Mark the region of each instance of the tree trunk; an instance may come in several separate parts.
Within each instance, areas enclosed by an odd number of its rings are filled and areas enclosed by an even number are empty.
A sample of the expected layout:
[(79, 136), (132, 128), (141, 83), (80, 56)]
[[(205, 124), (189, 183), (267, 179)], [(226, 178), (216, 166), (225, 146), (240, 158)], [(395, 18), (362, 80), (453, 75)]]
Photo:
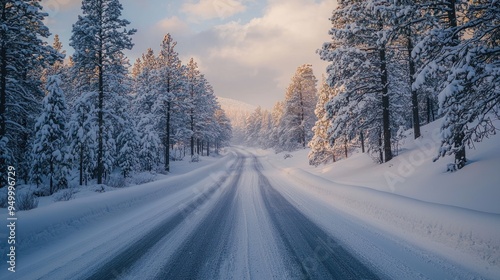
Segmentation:
[(303, 148), (307, 147), (306, 146), (305, 126), (304, 119), (305, 119), (304, 104), (303, 98), (302, 89), (303, 88), (299, 87), (299, 94), (301, 110), (300, 118), (301, 122), (301, 138), (300, 140), (302, 143)]
[(53, 174), (54, 172), (53, 163), (51, 159), (49, 166), (49, 172), (50, 170), (49, 175), (50, 177), (49, 190), (51, 196), (54, 192), (53, 183)]
[(207, 140), (207, 156), (210, 156), (210, 142), (211, 141)]
[[(6, 39), (4, 34), (0, 33), (2, 37), (0, 41), (0, 140), (6, 135), (6, 97), (7, 93), (6, 89), (7, 63), (7, 52), (5, 44)], [(6, 22), (6, 7), (7, 3), (5, 0), (2, 4), (2, 22)], [(6, 170), (6, 164), (5, 159), (2, 155), (0, 158), (0, 167), (2, 170)], [(4, 181), (7, 186), (7, 184), (4, 178), (0, 178), (0, 188), (4, 187)], [(6, 151), (2, 151), (3, 154)]]
[(170, 102), (167, 102), (167, 108), (166, 125), (166, 129), (165, 150), (166, 148), (165, 155), (165, 171), (170, 172), (170, 152), (169, 154), (170, 146), (170, 106), (171, 106)]
[[(455, 162), (458, 169), (460, 169), (465, 166), (466, 161), (466, 154), (465, 145), (462, 145), (465, 135), (463, 128), (459, 130), (454, 131), (454, 143), (456, 147), (460, 147), (460, 149), (455, 152)], [(447, 4), (448, 8), (447, 11), (447, 15), (449, 22), (449, 28), (456, 28), (458, 24), (457, 22), (456, 9), (456, 0), (448, 0)], [(456, 46), (459, 42), (458, 34), (455, 33), (452, 38), (451, 46)]]
[(79, 168), (80, 174), (80, 179), (79, 182), (81, 187), (83, 184), (83, 149), (84, 151), (83, 142), (80, 148), (80, 161), (79, 166), (80, 164)]
[(344, 143), (344, 147), (345, 157), (347, 160), (348, 156), (348, 144), (347, 137)]
[(427, 120), (428, 125), (431, 121), (431, 98), (427, 96), (426, 100)]
[(380, 163), (383, 163), (384, 161), (382, 145), (382, 131), (379, 130), (378, 145), (379, 143), (379, 153)]
[(382, 98), (383, 120), (383, 147), (385, 159), (386, 160), (382, 162), (387, 162), (391, 160), (393, 156), (391, 148), (391, 139), (390, 118), (390, 114), (389, 109), (390, 101), (388, 93), (388, 82), (386, 64), (386, 52), (385, 47), (381, 47), (379, 51), (380, 61), (381, 78), (382, 90)]
[(407, 46), (409, 65), (409, 73), (411, 93), (412, 105), (413, 125), (414, 135), (414, 139), (421, 137), (420, 124), (419, 111), (418, 96), (417, 92), (412, 86), (415, 80), (414, 76), (416, 72), (415, 67), (415, 63), (411, 55), (413, 48), (412, 35), (411, 31), (411, 27), (408, 27), (407, 42)]
[(465, 135), (463, 131), (458, 131), (460, 132), (455, 132), (454, 141), (456, 146), (460, 146), (461, 148), (457, 151), (455, 153), (455, 163), (457, 168), (460, 169), (464, 167), (467, 160), (466, 159), (466, 155), (465, 146), (461, 145), (464, 139)]
[(365, 147), (364, 138), (364, 134), (362, 130), (360, 133), (360, 139), (362, 151), (362, 153), (365, 153)]
[(103, 144), (104, 122), (103, 117), (104, 95), (103, 72), (103, 52), (104, 50), (102, 29), (103, 21), (102, 17), (103, 13), (102, 8), (102, 2), (100, 2), (99, 9), (100, 9), (99, 16), (99, 23), (98, 23), (100, 27), (98, 37), (99, 41), (98, 60), (98, 92), (99, 96), (98, 113), (98, 141), (97, 172), (97, 184), (102, 184), (102, 179), (104, 170), (103, 157), (104, 150)]

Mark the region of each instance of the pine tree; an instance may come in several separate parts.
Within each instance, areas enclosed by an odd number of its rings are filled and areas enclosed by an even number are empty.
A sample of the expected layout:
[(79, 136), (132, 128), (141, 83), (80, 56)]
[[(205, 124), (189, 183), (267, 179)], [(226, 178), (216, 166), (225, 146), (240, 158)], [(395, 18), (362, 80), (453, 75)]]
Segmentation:
[(158, 67), (159, 91), (162, 97), (158, 99), (157, 108), (164, 116), (160, 125), (164, 127), (163, 138), (163, 143), (165, 151), (165, 171), (170, 172), (170, 152), (173, 128), (181, 126), (180, 123), (187, 119), (187, 107), (185, 90), (184, 69), (179, 58), (178, 54), (175, 50), (176, 43), (169, 33), (164, 38), (161, 47), (162, 47), (158, 58)]
[(47, 82), (46, 90), (47, 94), (43, 101), (42, 112), (35, 125), (35, 135), (32, 154), (33, 164), (33, 171), (31, 176), (38, 184), (43, 176), (47, 176), (49, 180), (50, 194), (60, 189), (67, 187), (67, 182), (69, 154), (67, 148), (67, 143), (65, 135), (66, 123), (66, 104), (64, 95), (60, 88), (60, 80), (59, 76), (49, 76)]
[(262, 123), (262, 110), (260, 106), (258, 106), (252, 114), (247, 118), (246, 125), (246, 130), (245, 141), (247, 145), (252, 146), (258, 146), (260, 134), (259, 134), (261, 129)]
[(201, 74), (196, 63), (192, 57), (187, 65), (186, 77), (187, 81), (186, 88), (187, 86), (187, 91), (190, 97), (189, 120), (189, 127), (191, 131), (190, 144), (190, 154), (192, 158), (195, 153), (195, 139), (200, 138), (199, 132), (196, 130), (199, 116), (197, 114), (199, 110), (200, 106), (201, 99), (199, 97), (203, 89), (203, 85), (200, 76)]
[(70, 141), (70, 150), (73, 157), (73, 165), (76, 165), (79, 172), (79, 184), (82, 185), (90, 179), (96, 168), (97, 142), (97, 132), (98, 130), (96, 108), (95, 102), (97, 95), (94, 91), (89, 93), (85, 93), (76, 99), (72, 109), (73, 113), (72, 113), (69, 124), (68, 137)]
[[(79, 77), (86, 83), (90, 83), (91, 90), (98, 93), (97, 113), (98, 127), (97, 139), (98, 143), (97, 160), (97, 183), (102, 184), (105, 173), (106, 157), (109, 157), (109, 151), (104, 151), (106, 145), (109, 149), (112, 143), (108, 134), (111, 127), (106, 126), (104, 118), (105, 110), (105, 98), (109, 93), (109, 79), (113, 78), (113, 68), (123, 60), (123, 50), (132, 48), (131, 36), (135, 33), (134, 29), (126, 30), (126, 26), (129, 25), (129, 21), (120, 18), (121, 16), (122, 6), (118, 0), (83, 0), (82, 5), (82, 10), (83, 16), (79, 16), (77, 21), (73, 26), (71, 41), (70, 45), (75, 49), (75, 53), (73, 57), (75, 65), (79, 72), (84, 74)], [(104, 143), (107, 138), (108, 142)]]
[(384, 12), (380, 10), (387, 5), (386, 1), (342, 1), (339, 6), (334, 12), (331, 19), (333, 27), (330, 31), (332, 41), (324, 44), (323, 48), (320, 52), (321, 58), (332, 63), (328, 68), (330, 86), (338, 90), (338, 95), (327, 103), (328, 118), (332, 120), (330, 130), (332, 141), (338, 143), (339, 138), (343, 138), (343, 142), (353, 139), (359, 135), (366, 135), (365, 139), (372, 153), (379, 153), (379, 162), (392, 160), (391, 138), (392, 138), (390, 104), (391, 98), (389, 90), (389, 85), (387, 45), (387, 29), (384, 25)]
[[(496, 134), (496, 129), (490, 117), (499, 118), (500, 91), (498, 86), (500, 69), (498, 45), (499, 40), (498, 29), (500, 18), (500, 6), (498, 1), (489, 0), (466, 3), (462, 1), (447, 1), (442, 9), (442, 13), (445, 23), (431, 32), (424, 40), (419, 50), (421, 54), (430, 58), (430, 62), (421, 71), (421, 77), (425, 78), (446, 69), (446, 79), (441, 80), (439, 97), (440, 111), (445, 116), (441, 129), (442, 142), (438, 157), (449, 155), (454, 155), (456, 168), (461, 169), (467, 161), (465, 150), (467, 143), (480, 141), (491, 134)], [(463, 18), (457, 16), (459, 11)]]
[(329, 139), (328, 130), (330, 122), (328, 118), (325, 106), (327, 102), (335, 96), (335, 91), (329, 86), (325, 77), (323, 77), (321, 88), (319, 92), (318, 101), (315, 112), (317, 119), (315, 126), (312, 129), (314, 133), (312, 140), (308, 144), (311, 150), (308, 156), (310, 165), (318, 166), (323, 163), (327, 163), (330, 161), (335, 161), (335, 154)]
[(120, 133), (117, 138), (117, 144), (118, 148), (117, 155), (117, 163), (121, 170), (124, 177), (129, 177), (130, 173), (134, 171), (138, 162), (138, 156), (137, 156), (140, 143), (139, 135), (136, 129), (136, 125), (132, 122), (130, 122), (125, 125)]
[(282, 101), (278, 101), (273, 107), (271, 114), (272, 120), (271, 119), (272, 127), (271, 136), (270, 140), (271, 142), (270, 146), (272, 147), (278, 152), (284, 150), (282, 149), (283, 145), (280, 141), (280, 136), (282, 133), (282, 126), (281, 126), (283, 114), (284, 114), (284, 102)]
[(152, 171), (160, 162), (160, 156), (159, 158), (162, 143), (156, 129), (154, 122), (154, 117), (151, 113), (151, 115), (144, 115), (141, 119), (138, 125), (139, 135), (140, 138), (138, 155), (140, 163), (143, 169), (148, 171)]
[(316, 85), (317, 81), (312, 71), (312, 66), (306, 64), (297, 68), (297, 70), (286, 92), (285, 99), (284, 114), (282, 118), (282, 123), (284, 132), (281, 136), (283, 140), (284, 149), (290, 151), (296, 149), (300, 146), (304, 148), (313, 136), (311, 130), (314, 125), (316, 118), (314, 114), (314, 110), (317, 102), (317, 92)]
[(6, 185), (6, 179), (5, 172), (7, 164), (16, 166), (18, 177), (27, 180), (29, 172), (29, 152), (30, 154), (29, 141), (33, 135), (34, 118), (38, 115), (39, 103), (44, 95), (40, 80), (41, 70), (61, 57), (52, 48), (42, 41), (50, 35), (49, 31), (43, 22), (47, 14), (42, 12), (40, 1), (17, 0), (10, 0), (0, 2), (0, 120), (0, 183), (0, 188)]
[(217, 124), (217, 133), (215, 138), (215, 142), (216, 152), (218, 153), (220, 147), (223, 147), (229, 144), (229, 142), (232, 136), (232, 129), (231, 122), (223, 110), (218, 106), (215, 112), (215, 113), (214, 117)]

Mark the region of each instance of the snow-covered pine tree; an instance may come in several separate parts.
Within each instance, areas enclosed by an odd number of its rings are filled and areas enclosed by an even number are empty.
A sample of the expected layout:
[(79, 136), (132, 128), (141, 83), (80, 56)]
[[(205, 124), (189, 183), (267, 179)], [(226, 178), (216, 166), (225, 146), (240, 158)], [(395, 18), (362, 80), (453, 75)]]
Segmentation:
[(217, 134), (215, 138), (215, 149), (217, 154), (218, 152), (220, 147), (225, 147), (223, 146), (229, 145), (229, 142), (232, 136), (232, 128), (230, 119), (229, 119), (224, 111), (218, 106), (215, 112), (215, 120), (217, 123)]
[(328, 118), (332, 120), (330, 130), (331, 142), (339, 143), (339, 138), (343, 138), (342, 143), (363, 135), (371, 153), (378, 153), (380, 162), (388, 161), (393, 158), (391, 146), (391, 131), (389, 81), (387, 69), (387, 29), (384, 25), (384, 13), (382, 7), (386, 5), (386, 1), (342, 1), (334, 12), (331, 19), (333, 27), (330, 31), (333, 40), (324, 44), (320, 54), (323, 60), (333, 62), (328, 68), (329, 83), (339, 94), (327, 103)]
[(108, 81), (105, 79), (112, 77), (112, 73), (107, 72), (123, 59), (123, 50), (133, 48), (131, 37), (135, 32), (134, 29), (126, 30), (129, 21), (120, 18), (121, 16), (122, 6), (119, 0), (82, 0), (82, 11), (83, 15), (78, 17), (77, 21), (73, 26), (72, 35), (70, 44), (75, 50), (73, 58), (75, 67), (81, 75), (80, 78), (83, 83), (90, 83), (90, 90), (98, 93), (97, 112), (98, 127), (97, 136), (98, 145), (97, 158), (97, 183), (102, 185), (105, 172), (105, 154), (110, 152), (105, 150), (105, 145), (110, 146), (111, 142), (105, 143), (108, 132), (111, 127), (107, 127), (105, 123), (105, 96), (109, 94), (106, 90)]
[(175, 50), (177, 43), (173, 39), (171, 35), (167, 33), (162, 41), (160, 53), (158, 57), (158, 81), (159, 79), (158, 90), (161, 96), (157, 100), (156, 109), (164, 115), (159, 126), (164, 128), (163, 133), (159, 135), (163, 138), (163, 143), (165, 151), (165, 171), (170, 172), (170, 151), (172, 142), (173, 128), (182, 129), (185, 120), (187, 120), (187, 106), (185, 89), (184, 68), (178, 54)]
[(246, 128), (245, 141), (247, 145), (257, 147), (259, 142), (260, 132), (262, 124), (262, 110), (260, 106), (258, 106), (255, 110), (247, 119), (246, 124)]
[(267, 110), (263, 110), (262, 113), (262, 117), (261, 122), (262, 120), (261, 128), (259, 134), (259, 146), (266, 149), (272, 147), (272, 144), (270, 140), (271, 139), (272, 129), (272, 117), (271, 113)]
[(151, 171), (157, 167), (160, 162), (160, 155), (163, 149), (160, 135), (164, 130), (160, 125), (164, 115), (162, 111), (157, 105), (161, 105), (158, 100), (160, 97), (158, 90), (159, 79), (158, 70), (158, 59), (150, 47), (134, 65), (135, 73), (133, 76), (133, 92), (135, 96), (133, 103), (133, 111), (135, 115), (137, 126), (137, 130), (139, 137), (138, 158), (140, 166), (142, 170)]
[(43, 101), (41, 114), (37, 119), (35, 126), (35, 135), (32, 153), (32, 172), (31, 176), (38, 185), (43, 177), (47, 177), (49, 182), (50, 195), (60, 189), (66, 188), (68, 183), (67, 178), (69, 171), (69, 154), (65, 135), (66, 123), (66, 104), (64, 94), (60, 87), (60, 76), (49, 76), (46, 85), (47, 94)]
[(98, 128), (95, 101), (97, 97), (97, 92), (89, 92), (81, 95), (75, 100), (69, 124), (68, 137), (70, 141), (70, 150), (73, 157), (73, 164), (79, 172), (79, 184), (82, 185), (87, 183), (94, 173), (96, 168), (97, 142), (97, 132)]
[(158, 82), (157, 67), (157, 59), (153, 51), (150, 47), (142, 57), (134, 66), (136, 72), (133, 76), (133, 92), (135, 95), (133, 110), (137, 116), (149, 115), (152, 111), (158, 97), (158, 90), (157, 86)]
[(217, 123), (215, 119), (215, 114), (218, 107), (218, 103), (212, 87), (202, 74), (199, 79), (201, 87), (196, 100), (197, 106), (195, 110), (196, 114), (195, 121), (196, 119), (195, 127), (195, 131), (199, 132), (200, 147), (199, 150), (203, 151), (204, 146), (210, 146), (210, 141), (216, 137), (217, 131)]
[(499, 106), (500, 102), (500, 64), (498, 43), (499, 39), (500, 3), (494, 0), (470, 1), (445, 1), (436, 15), (442, 15), (440, 26), (431, 31), (416, 51), (419, 54), (429, 58), (429, 63), (423, 67), (420, 76), (421, 80), (430, 76), (445, 72), (446, 79), (441, 80), (439, 98), (440, 110), (445, 116), (441, 129), (442, 142), (438, 158), (447, 155), (455, 155), (455, 167), (460, 170), (467, 162), (465, 148), (468, 143), (481, 141), (486, 136), (497, 133), (491, 118), (499, 118), (500, 112)]
[(0, 2), (0, 120), (0, 178), (0, 188), (6, 185), (6, 179), (5, 172), (7, 164), (16, 166), (18, 178), (27, 180), (29, 172), (29, 156), (30, 151), (29, 142), (33, 135), (34, 118), (38, 115), (39, 102), (44, 96), (40, 81), (41, 70), (60, 58), (53, 48), (42, 41), (50, 35), (48, 28), (44, 25), (44, 18), (48, 15), (42, 12), (40, 1), (16, 0), (8, 0)]
[(271, 142), (270, 146), (275, 149), (276, 152), (282, 151), (284, 149), (280, 148), (284, 145), (280, 142), (280, 136), (282, 133), (282, 128), (281, 123), (284, 112), (284, 101), (278, 101), (273, 107), (273, 108), (271, 112), (272, 121), (271, 119), (272, 127), (270, 142)]
[(331, 161), (335, 162), (335, 154), (332, 146), (330, 143), (330, 138), (328, 134), (328, 129), (330, 122), (327, 117), (327, 113), (325, 107), (328, 101), (332, 99), (335, 95), (335, 91), (329, 86), (325, 77), (323, 76), (321, 87), (319, 91), (318, 100), (315, 111), (317, 119), (316, 123), (312, 130), (315, 133), (312, 139), (308, 144), (311, 149), (308, 155), (310, 165), (317, 166)]
[[(135, 129), (134, 121), (130, 114), (132, 96), (130, 94), (132, 86), (132, 81), (125, 66), (129, 65), (128, 60), (124, 55), (119, 55), (121, 59), (110, 65), (105, 77), (106, 92), (109, 92), (105, 99), (106, 103), (104, 114), (105, 125), (108, 129), (105, 135), (105, 146), (110, 147), (105, 149), (104, 166), (104, 177), (108, 176), (118, 164), (119, 153), (122, 149), (123, 145), (127, 145), (126, 140), (134, 138), (122, 137), (119, 142), (120, 134), (127, 130), (131, 132)], [(129, 145), (136, 146), (135, 142)]]
[(285, 95), (284, 112), (282, 119), (283, 133), (281, 136), (284, 150), (291, 151), (300, 147), (304, 148), (312, 137), (312, 128), (316, 120), (314, 112), (317, 101), (317, 90), (316, 85), (317, 81), (312, 70), (312, 65), (306, 64), (297, 68), (296, 72), (292, 78)]
[(189, 109), (189, 129), (191, 130), (190, 145), (190, 154), (192, 158), (195, 153), (195, 141), (200, 138), (201, 134), (197, 129), (201, 126), (198, 125), (200, 117), (198, 114), (201, 108), (201, 104), (202, 100), (200, 96), (203, 94), (204, 89), (204, 85), (201, 79), (201, 74), (196, 63), (192, 57), (187, 65), (186, 78), (186, 86), (189, 97), (190, 108)]
[(117, 140), (117, 145), (118, 149), (117, 154), (117, 164), (121, 169), (122, 173), (124, 177), (128, 177), (136, 168), (136, 167), (139, 162), (138, 153), (140, 146), (140, 138), (138, 133), (136, 129), (136, 124), (129, 118), (127, 123), (123, 125), (122, 129), (118, 135)]
[(139, 139), (138, 156), (139, 162), (143, 170), (152, 171), (160, 162), (160, 155), (161, 147), (162, 143), (160, 137), (157, 132), (153, 114), (148, 115), (143, 115), (138, 125), (139, 134), (140, 140)]

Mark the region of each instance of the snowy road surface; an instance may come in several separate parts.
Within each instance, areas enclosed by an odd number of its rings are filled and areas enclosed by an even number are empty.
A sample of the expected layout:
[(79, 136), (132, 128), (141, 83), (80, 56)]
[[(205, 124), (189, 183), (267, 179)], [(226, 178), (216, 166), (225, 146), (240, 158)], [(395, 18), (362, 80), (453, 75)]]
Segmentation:
[[(51, 225), (55, 230), (39, 230), (26, 240), (29, 246), (20, 248), (15, 279), (386, 279), (391, 278), (398, 279), (470, 279), (476, 276), (464, 268), (374, 229), (351, 216), (293, 190), (292, 185), (301, 183), (287, 178), (286, 174), (247, 151), (235, 148), (231, 155), (221, 160), (223, 162), (189, 174), (148, 186), (141, 192), (123, 190), (124, 194), (120, 201), (106, 207), (106, 211), (95, 208), (87, 216), (78, 218), (74, 225), (55, 221)], [(0, 272), (0, 278), (12, 277), (5, 270)], [(107, 194), (110, 200), (117, 200), (117, 194)]]

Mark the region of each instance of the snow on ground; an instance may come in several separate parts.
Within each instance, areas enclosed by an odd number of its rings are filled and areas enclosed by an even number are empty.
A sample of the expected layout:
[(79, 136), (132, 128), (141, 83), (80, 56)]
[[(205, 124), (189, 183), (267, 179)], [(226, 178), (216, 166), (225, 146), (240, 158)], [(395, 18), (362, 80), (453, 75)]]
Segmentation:
[[(187, 161), (174, 162), (171, 173), (167, 175), (158, 174), (154, 176), (155, 181), (140, 185), (120, 188), (104, 187), (105, 192), (95, 192), (101, 190), (101, 186), (93, 185), (78, 187), (74, 199), (67, 201), (53, 201), (57, 193), (52, 196), (41, 198), (38, 208), (27, 211), (18, 211), (16, 215), (18, 219), (17, 239), (23, 241), (18, 244), (16, 249), (21, 251), (26, 250), (32, 251), (51, 243), (63, 236), (72, 234), (93, 224), (107, 221), (111, 219), (136, 214), (126, 212), (141, 206), (148, 206), (146, 210), (154, 209), (147, 205), (160, 199), (182, 190), (182, 196), (192, 197), (201, 192), (205, 186), (201, 186), (196, 183), (210, 177), (212, 183), (223, 175), (228, 165), (236, 158), (232, 152), (223, 157), (203, 157), (200, 162), (194, 163)], [(1, 211), (0, 219), (6, 220), (8, 211)], [(3, 227), (0, 232), (0, 236), (6, 235), (6, 231)], [(179, 197), (174, 196), (174, 201), (179, 202)], [(140, 178), (147, 175), (140, 174)], [(221, 170), (216, 173), (212, 170)], [(3, 253), (6, 248), (1, 248)]]
[[(234, 149), (246, 157), (240, 180), (241, 184), (234, 197), (234, 227), (228, 236), (229, 256), (219, 268), (221, 274), (247, 278), (259, 278), (271, 275), (279, 277), (290, 271), (280, 257), (279, 241), (264, 205), (256, 172), (249, 166), (251, 154), (256, 154), (262, 166), (262, 174), (268, 177), (271, 185), (299, 210), (348, 248), (364, 263), (370, 264), (382, 274), (394, 279), (435, 278), (472, 278), (476, 275), (497, 280), (500, 275), (500, 228), (499, 181), (500, 149), (497, 135), (476, 145), (477, 150), (468, 150), (469, 163), (462, 170), (452, 173), (446, 172), (446, 165), (453, 160), (448, 158), (432, 163), (439, 142), (433, 137), (438, 129), (438, 123), (423, 127), (424, 136), (417, 141), (407, 138), (398, 157), (386, 164), (375, 164), (368, 155), (357, 153), (345, 160), (315, 168), (307, 165), (307, 149), (296, 152), (288, 159), (269, 150)], [(133, 244), (149, 235), (158, 224), (182, 212), (189, 205), (200, 206), (181, 224), (159, 240), (146, 259), (141, 259), (132, 267), (132, 271), (115, 271), (120, 276), (156, 275), (158, 267), (180, 247), (187, 233), (195, 231), (223, 196), (217, 192), (207, 202), (202, 204), (209, 187), (220, 181), (239, 157), (234, 150), (222, 157), (202, 158), (201, 163), (173, 162), (172, 174), (153, 177), (145, 174), (138, 175), (129, 184), (156, 179), (154, 182), (123, 188), (106, 187), (104, 193), (95, 192), (96, 185), (80, 188), (73, 200), (56, 202), (50, 197), (42, 199), (38, 209), (18, 212), (17, 251), (21, 279), (32, 279), (44, 274), (46, 278), (63, 277), (94, 267), (96, 258), (104, 260), (116, 257), (124, 244)], [(5, 212), (0, 215), (0, 219), (7, 220)], [(0, 279), (7, 270), (1, 269)]]
[[(288, 194), (290, 199), (299, 201), (309, 197), (309, 202), (304, 211), (326, 227), (331, 223), (326, 216), (317, 215), (318, 211), (310, 201), (316, 201), (342, 211), (389, 235), (393, 235), (420, 248), (436, 253), (482, 275), (494, 278), (500, 276), (500, 204), (497, 200), (500, 196), (500, 173), (497, 168), (500, 164), (500, 137), (496, 136), (476, 144), (476, 150), (468, 150), (469, 163), (462, 170), (452, 173), (446, 172), (447, 164), (454, 161), (451, 157), (433, 162), (439, 143), (437, 135), (439, 122), (423, 127), (423, 137), (414, 141), (411, 135), (405, 140), (400, 155), (391, 161), (382, 165), (374, 163), (368, 155), (358, 153), (345, 160), (317, 167), (308, 166), (307, 155), (308, 149), (292, 153), (293, 157), (284, 159), (284, 153), (276, 154), (268, 150), (255, 150), (270, 168), (276, 168), (295, 182), (280, 190)], [(315, 209), (307, 211), (311, 207)]]

